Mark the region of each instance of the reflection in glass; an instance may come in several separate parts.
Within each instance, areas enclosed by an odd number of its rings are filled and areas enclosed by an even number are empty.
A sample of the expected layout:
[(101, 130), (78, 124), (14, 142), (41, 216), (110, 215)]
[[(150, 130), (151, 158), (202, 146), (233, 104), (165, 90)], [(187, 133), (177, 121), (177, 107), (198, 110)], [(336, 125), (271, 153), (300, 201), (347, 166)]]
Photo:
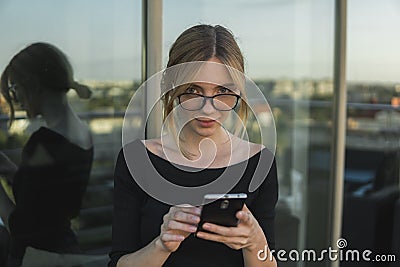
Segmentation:
[(17, 166), (10, 161), (5, 154), (1, 152), (2, 166), (8, 166), (7, 170), (1, 174), (5, 177), (12, 190), (12, 194), (8, 200), (4, 189), (0, 187), (1, 200), (0, 205), (1, 211), (0, 215), (10, 233), (8, 264), (12, 266), (20, 264), (28, 247), (59, 253), (79, 253), (80, 249), (75, 234), (71, 228), (71, 219), (78, 216), (81, 206), (82, 198), (87, 186), (93, 158), (93, 148), (92, 139), (88, 126), (79, 119), (68, 103), (66, 93), (72, 87), (81, 98), (90, 98), (91, 92), (88, 87), (74, 81), (72, 67), (63, 52), (53, 45), (46, 43), (34, 43), (25, 48), (15, 55), (5, 69), (1, 77), (1, 92), (9, 104), (11, 112), (10, 116), (12, 124), (14, 117), (14, 105), (18, 104), (27, 114), (30, 119), (41, 116), (47, 125), (40, 128), (32, 134), (22, 150), (21, 162)]

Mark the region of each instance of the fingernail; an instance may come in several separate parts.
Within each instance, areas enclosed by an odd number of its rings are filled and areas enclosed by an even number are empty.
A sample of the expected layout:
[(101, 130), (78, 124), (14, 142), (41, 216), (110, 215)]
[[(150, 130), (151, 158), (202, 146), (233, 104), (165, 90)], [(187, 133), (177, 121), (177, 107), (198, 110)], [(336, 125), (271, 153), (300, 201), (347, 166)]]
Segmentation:
[(191, 232), (196, 232), (197, 228), (198, 227), (190, 226), (189, 229)]
[(212, 227), (208, 224), (203, 224), (203, 228), (205, 229), (209, 229)]
[(193, 216), (192, 218), (194, 222), (198, 223), (200, 221), (200, 217), (196, 216)]

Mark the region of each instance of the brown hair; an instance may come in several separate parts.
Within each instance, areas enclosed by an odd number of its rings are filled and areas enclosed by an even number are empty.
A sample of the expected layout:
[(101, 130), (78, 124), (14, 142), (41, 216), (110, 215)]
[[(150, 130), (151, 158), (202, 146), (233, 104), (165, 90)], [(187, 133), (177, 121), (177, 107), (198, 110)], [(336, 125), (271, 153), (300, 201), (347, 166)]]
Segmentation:
[[(213, 57), (217, 58), (225, 65), (235, 69), (244, 74), (244, 59), (241, 51), (232, 33), (225, 27), (218, 25), (213, 26), (211, 25), (200, 24), (192, 27), (184, 31), (177, 39), (172, 46), (169, 52), (169, 60), (166, 68), (176, 65), (188, 62), (199, 61), (207, 61)], [(175, 89), (174, 90), (170, 90), (164, 94), (162, 99), (164, 107), (164, 122), (174, 107), (174, 102), (181, 90)], [(249, 108), (246, 102), (242, 100), (237, 114), (245, 124), (248, 116)], [(241, 91), (241, 98), (245, 100), (245, 93)]]

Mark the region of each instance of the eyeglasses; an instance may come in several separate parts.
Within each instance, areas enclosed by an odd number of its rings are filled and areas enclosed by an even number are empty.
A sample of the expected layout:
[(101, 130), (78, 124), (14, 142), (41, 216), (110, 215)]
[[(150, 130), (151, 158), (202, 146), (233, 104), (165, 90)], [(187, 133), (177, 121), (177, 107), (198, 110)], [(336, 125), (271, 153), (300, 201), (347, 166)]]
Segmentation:
[(194, 111), (202, 109), (205, 105), (207, 99), (210, 99), (213, 107), (219, 111), (229, 111), (233, 109), (237, 106), (240, 96), (235, 94), (219, 94), (212, 96), (205, 96), (200, 94), (192, 93), (183, 93), (178, 96), (179, 103), (184, 110)]
[(9, 90), (11, 100), (17, 103), (19, 102), (18, 99), (16, 89), (17, 85), (18, 84), (15, 83), (11, 84), (8, 88), (8, 92)]

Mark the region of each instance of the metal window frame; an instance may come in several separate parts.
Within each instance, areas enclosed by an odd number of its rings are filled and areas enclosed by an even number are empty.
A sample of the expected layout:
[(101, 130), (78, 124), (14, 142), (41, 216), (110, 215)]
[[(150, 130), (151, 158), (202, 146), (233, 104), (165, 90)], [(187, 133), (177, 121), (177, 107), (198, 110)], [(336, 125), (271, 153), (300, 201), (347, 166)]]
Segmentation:
[[(343, 204), (343, 195), (344, 173), (346, 136), (347, 118), (347, 98), (346, 75), (346, 62), (347, 12), (347, 0), (335, 0), (335, 33), (334, 40), (335, 44), (334, 51), (334, 83), (333, 106), (332, 145), (331, 174), (330, 218), (329, 237), (331, 247), (337, 248), (337, 240), (341, 237)], [(339, 267), (340, 261), (332, 261), (330, 264), (331, 267)]]
[[(142, 63), (142, 83), (158, 72), (162, 70), (162, 14), (163, 0), (142, 0)], [(161, 91), (151, 87), (151, 90), (145, 90), (145, 117), (147, 118), (146, 123), (146, 138), (156, 136), (161, 131), (162, 119), (160, 115), (161, 113), (161, 104), (155, 105), (152, 111), (153, 104), (157, 102), (161, 95)], [(148, 121), (152, 122), (151, 124), (147, 122)], [(152, 112), (151, 116), (148, 115)]]

